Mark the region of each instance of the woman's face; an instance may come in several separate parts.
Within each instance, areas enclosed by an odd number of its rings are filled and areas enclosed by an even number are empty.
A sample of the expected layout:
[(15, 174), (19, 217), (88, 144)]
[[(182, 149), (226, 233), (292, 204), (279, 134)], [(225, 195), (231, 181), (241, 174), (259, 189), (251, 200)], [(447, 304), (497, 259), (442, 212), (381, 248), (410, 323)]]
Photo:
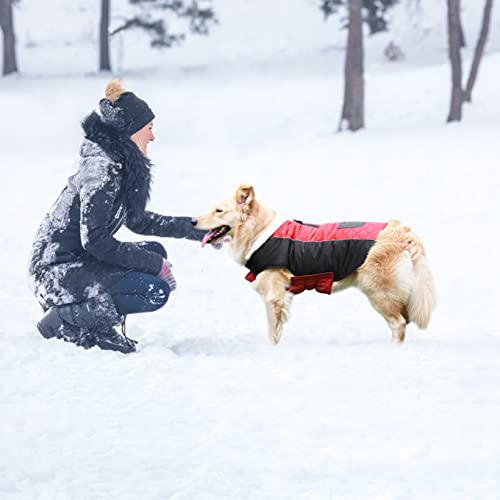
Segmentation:
[(149, 142), (154, 141), (155, 138), (152, 130), (153, 126), (153, 122), (151, 122), (145, 126), (133, 135), (131, 138), (136, 144), (144, 155), (147, 156), (147, 150)]

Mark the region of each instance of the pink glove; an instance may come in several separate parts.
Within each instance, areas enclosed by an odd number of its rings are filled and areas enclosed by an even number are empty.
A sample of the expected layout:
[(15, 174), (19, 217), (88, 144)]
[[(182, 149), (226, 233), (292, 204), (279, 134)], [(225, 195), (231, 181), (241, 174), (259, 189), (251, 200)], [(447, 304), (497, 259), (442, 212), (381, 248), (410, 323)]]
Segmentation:
[(162, 266), (160, 272), (158, 273), (158, 277), (159, 277), (165, 281), (166, 281), (169, 286), (171, 291), (173, 291), (177, 288), (177, 284), (174, 276), (171, 270), (172, 265), (165, 259), (163, 259)]

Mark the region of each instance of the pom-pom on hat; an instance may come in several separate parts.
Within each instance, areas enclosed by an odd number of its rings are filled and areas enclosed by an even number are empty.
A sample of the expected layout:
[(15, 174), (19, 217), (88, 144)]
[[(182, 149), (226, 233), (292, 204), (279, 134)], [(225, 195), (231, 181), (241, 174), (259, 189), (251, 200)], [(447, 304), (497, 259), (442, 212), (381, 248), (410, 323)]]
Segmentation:
[(133, 92), (127, 91), (123, 88), (121, 81), (117, 79), (113, 79), (106, 85), (105, 98), (101, 99), (99, 106), (102, 118), (104, 122), (121, 130), (131, 136), (153, 120), (155, 116), (153, 112), (145, 101), (136, 96)]

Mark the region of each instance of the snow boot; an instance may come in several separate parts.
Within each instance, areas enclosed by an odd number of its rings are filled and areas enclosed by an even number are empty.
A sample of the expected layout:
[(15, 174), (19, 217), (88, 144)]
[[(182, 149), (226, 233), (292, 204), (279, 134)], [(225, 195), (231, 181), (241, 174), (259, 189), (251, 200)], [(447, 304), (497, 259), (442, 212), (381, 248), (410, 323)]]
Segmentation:
[(50, 308), (38, 323), (37, 327), (40, 333), (44, 338), (49, 339), (55, 337), (88, 349), (96, 345), (96, 341), (92, 332), (85, 321), (81, 321), (77, 319), (80, 315), (78, 311), (80, 305), (67, 305)]
[[(136, 342), (126, 336), (124, 325), (125, 318), (119, 315), (117, 311), (111, 296), (107, 292), (91, 299), (92, 304), (96, 320), (93, 330), (96, 340), (97, 346), (104, 350), (115, 350), (125, 354), (136, 351)], [(122, 327), (122, 331), (117, 331), (120, 324)]]
[(117, 312), (110, 294), (103, 294), (92, 298), (85, 302), (55, 307), (48, 311), (37, 325), (41, 335), (47, 338), (60, 338), (88, 349), (96, 345), (102, 349), (118, 351), (126, 354), (136, 350), (136, 342), (114, 329), (122, 323), (122, 318)]

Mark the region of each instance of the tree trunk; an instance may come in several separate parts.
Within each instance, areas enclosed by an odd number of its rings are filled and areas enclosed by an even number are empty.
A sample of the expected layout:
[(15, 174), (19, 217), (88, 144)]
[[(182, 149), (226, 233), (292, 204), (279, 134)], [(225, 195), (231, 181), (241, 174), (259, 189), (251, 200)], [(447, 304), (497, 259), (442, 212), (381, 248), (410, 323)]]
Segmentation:
[(349, 0), (349, 18), (348, 37), (345, 67), (345, 83), (343, 108), (339, 126), (339, 130), (342, 130), (343, 122), (346, 120), (349, 130), (354, 131), (364, 128), (364, 62), (362, 22), (362, 0)]
[(3, 34), (3, 75), (7, 75), (13, 73), (18, 72), (16, 53), (16, 45), (13, 18), (12, 0), (0, 0), (0, 24)]
[(109, 46), (109, 42), (110, 38), (109, 34), (110, 14), (110, 4), (111, 0), (101, 0), (101, 8), (100, 31), (100, 54), (99, 71), (111, 71), (110, 53)]
[(461, 15), (459, 18), (459, 23), (460, 41), (460, 46), (461, 48), (465, 48), (466, 46), (465, 31), (464, 33), (463, 26), (461, 20)]
[(479, 66), (481, 61), (488, 36), (492, 10), (493, 0), (486, 0), (483, 15), (480, 33), (477, 44), (476, 44), (474, 56), (471, 67), (464, 94), (464, 101), (471, 102), (472, 98), (472, 91), (478, 74)]
[(460, 47), (460, 0), (447, 0), (448, 4), (448, 28), (449, 50), (449, 55), (451, 63), (452, 83), (451, 103), (449, 115), (447, 120), (448, 122), (457, 121), (461, 121), (462, 115), (462, 104), (463, 100), (462, 83), (462, 65)]

